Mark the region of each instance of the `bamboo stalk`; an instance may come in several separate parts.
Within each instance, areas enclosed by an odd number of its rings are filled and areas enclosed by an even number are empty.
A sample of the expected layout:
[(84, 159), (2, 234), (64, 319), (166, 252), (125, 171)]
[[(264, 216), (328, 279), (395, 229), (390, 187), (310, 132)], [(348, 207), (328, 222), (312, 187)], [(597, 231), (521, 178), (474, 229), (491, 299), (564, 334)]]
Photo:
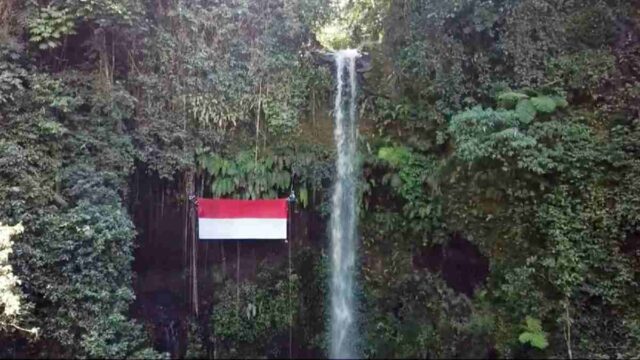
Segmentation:
[(572, 355), (571, 342), (571, 323), (569, 311), (569, 299), (567, 298), (564, 305), (565, 309), (565, 337), (567, 348), (568, 355), (568, 359), (573, 359)]

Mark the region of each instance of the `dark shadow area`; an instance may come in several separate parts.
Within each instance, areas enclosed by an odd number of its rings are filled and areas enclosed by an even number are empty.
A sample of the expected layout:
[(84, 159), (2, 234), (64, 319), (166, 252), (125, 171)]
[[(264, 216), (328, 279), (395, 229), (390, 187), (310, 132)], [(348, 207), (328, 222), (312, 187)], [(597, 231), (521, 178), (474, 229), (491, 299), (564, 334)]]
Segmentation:
[[(130, 210), (137, 232), (135, 255), (133, 269), (135, 274), (134, 289), (137, 297), (130, 310), (132, 316), (144, 323), (153, 340), (155, 349), (169, 352), (172, 358), (185, 357), (187, 345), (188, 321), (193, 315), (191, 257), (193, 253), (193, 231), (188, 224), (185, 188), (182, 179), (178, 176), (172, 180), (162, 179), (142, 166), (138, 166), (130, 181)], [(288, 246), (283, 240), (258, 240), (224, 241), (214, 240), (200, 241), (196, 239), (197, 281), (198, 323), (207, 328), (213, 305), (216, 271), (228, 278), (236, 280), (238, 265), (240, 281), (255, 281), (259, 264), (274, 265), (286, 263), (288, 259)], [(291, 243), (293, 251), (302, 247), (310, 247), (320, 252), (325, 236), (325, 223), (317, 212), (304, 210), (298, 207), (291, 217), (293, 221)], [(297, 340), (298, 335), (294, 330), (293, 341), (293, 357), (315, 357), (321, 354), (305, 348), (302, 339)], [(274, 357), (288, 356), (288, 333), (285, 341), (276, 337), (269, 352)]]
[(415, 268), (426, 269), (435, 273), (440, 273), (445, 282), (455, 291), (471, 297), (475, 289), (485, 281), (489, 271), (489, 262), (472, 243), (465, 239), (459, 234), (455, 233), (446, 244), (418, 249), (417, 253), (413, 257), (413, 264)]

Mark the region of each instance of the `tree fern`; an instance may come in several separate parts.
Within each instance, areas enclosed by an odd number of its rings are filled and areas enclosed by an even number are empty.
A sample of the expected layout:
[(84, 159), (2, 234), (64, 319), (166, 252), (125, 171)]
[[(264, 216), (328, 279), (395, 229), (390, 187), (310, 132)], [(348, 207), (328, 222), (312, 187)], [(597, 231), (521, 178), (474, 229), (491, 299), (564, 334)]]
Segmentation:
[(542, 329), (541, 321), (538, 319), (528, 316), (527, 316), (525, 320), (526, 324), (524, 331), (520, 334), (519, 339), (520, 343), (524, 344), (528, 344), (536, 348), (540, 349), (544, 349), (549, 345), (547, 339), (547, 335)]

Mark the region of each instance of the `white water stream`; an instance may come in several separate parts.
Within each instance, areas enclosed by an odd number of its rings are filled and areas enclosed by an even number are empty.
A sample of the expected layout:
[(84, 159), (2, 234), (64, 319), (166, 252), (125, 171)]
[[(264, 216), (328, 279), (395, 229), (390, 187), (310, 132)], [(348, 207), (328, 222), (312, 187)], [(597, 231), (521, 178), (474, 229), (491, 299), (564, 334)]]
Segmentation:
[(334, 136), (337, 149), (337, 171), (332, 200), (332, 207), (330, 223), (331, 247), (331, 279), (330, 358), (357, 358), (356, 343), (357, 336), (356, 332), (354, 288), (356, 249), (357, 201), (356, 195), (357, 173), (356, 147), (357, 139), (356, 97), (357, 93), (356, 68), (357, 49), (340, 50), (334, 54), (337, 84), (334, 111)]

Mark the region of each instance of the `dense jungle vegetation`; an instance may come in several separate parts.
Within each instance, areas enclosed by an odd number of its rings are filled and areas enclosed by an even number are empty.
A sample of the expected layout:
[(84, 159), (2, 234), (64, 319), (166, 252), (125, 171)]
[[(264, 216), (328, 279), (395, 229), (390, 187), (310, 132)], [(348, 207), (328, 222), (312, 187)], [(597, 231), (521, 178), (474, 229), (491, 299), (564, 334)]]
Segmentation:
[[(353, 0), (331, 3), (324, 0), (0, 0), (0, 357), (103, 358), (210, 358), (326, 356), (327, 221), (335, 155), (332, 134), (333, 67), (319, 55), (332, 49), (359, 47), (370, 57), (370, 69), (359, 74), (359, 152), (361, 156), (358, 295), (361, 355), (374, 358), (433, 358), (538, 357), (640, 358), (640, 2), (628, 0)], [(288, 273), (286, 255), (253, 262), (253, 275), (240, 274), (240, 257), (234, 266), (235, 246), (195, 243), (187, 195), (256, 199), (288, 196), (291, 186), (298, 196), (293, 243), (293, 273)], [(143, 309), (143, 288), (163, 265), (153, 259), (176, 259), (175, 280), (156, 280), (179, 300), (175, 322), (160, 325)], [(257, 252), (277, 247), (266, 243)], [(158, 203), (144, 202), (144, 193)], [(287, 339), (293, 331), (293, 351)]]

